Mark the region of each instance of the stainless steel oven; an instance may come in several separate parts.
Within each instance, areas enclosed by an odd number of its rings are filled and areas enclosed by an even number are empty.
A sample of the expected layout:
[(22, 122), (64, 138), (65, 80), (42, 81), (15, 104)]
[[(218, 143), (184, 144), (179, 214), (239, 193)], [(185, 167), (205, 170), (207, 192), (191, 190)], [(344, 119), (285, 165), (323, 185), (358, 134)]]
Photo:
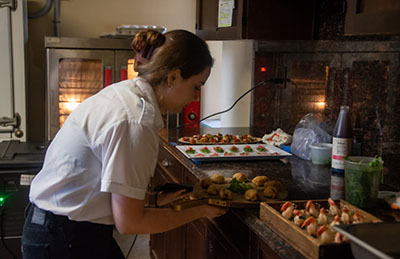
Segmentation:
[(46, 120), (46, 134), (47, 140), (52, 140), (59, 129), (65, 120), (72, 111), (80, 102), (96, 93), (105, 87), (111, 84), (128, 78), (128, 65), (133, 62), (129, 60), (134, 58), (134, 52), (130, 49), (130, 39), (112, 39), (53, 37), (46, 37), (45, 41), (47, 64)]

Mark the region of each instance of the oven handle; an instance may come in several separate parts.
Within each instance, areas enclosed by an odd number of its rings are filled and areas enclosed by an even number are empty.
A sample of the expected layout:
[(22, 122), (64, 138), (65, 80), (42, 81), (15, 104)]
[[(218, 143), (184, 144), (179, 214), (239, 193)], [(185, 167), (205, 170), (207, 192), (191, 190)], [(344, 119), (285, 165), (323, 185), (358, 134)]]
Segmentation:
[(110, 85), (111, 85), (112, 81), (112, 70), (111, 66), (106, 66), (104, 70), (104, 87), (106, 87)]
[(125, 66), (121, 66), (120, 73), (120, 81), (128, 80), (127, 79), (127, 67)]

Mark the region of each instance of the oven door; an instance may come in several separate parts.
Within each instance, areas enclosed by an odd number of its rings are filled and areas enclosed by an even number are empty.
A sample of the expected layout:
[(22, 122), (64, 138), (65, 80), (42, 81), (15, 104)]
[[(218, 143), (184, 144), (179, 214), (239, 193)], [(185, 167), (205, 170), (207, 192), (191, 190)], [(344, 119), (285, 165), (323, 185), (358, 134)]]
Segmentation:
[(46, 133), (48, 140), (52, 140), (57, 132), (60, 128), (67, 117), (78, 104), (99, 91), (104, 87), (109, 85), (115, 81), (115, 72), (114, 51), (110, 50), (94, 50), (72, 49), (47, 49), (47, 91), (46, 96), (47, 100)]

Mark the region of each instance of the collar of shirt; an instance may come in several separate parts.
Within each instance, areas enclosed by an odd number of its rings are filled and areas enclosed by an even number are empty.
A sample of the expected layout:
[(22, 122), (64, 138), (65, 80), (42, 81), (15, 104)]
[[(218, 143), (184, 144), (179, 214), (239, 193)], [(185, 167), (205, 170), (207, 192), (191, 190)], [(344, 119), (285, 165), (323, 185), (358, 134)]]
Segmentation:
[(140, 77), (137, 77), (133, 79), (135, 83), (136, 86), (149, 98), (149, 100), (154, 106), (157, 111), (155, 114), (156, 124), (156, 128), (160, 129), (164, 127), (164, 123), (162, 119), (161, 113), (159, 109), (158, 102), (152, 86), (144, 79)]

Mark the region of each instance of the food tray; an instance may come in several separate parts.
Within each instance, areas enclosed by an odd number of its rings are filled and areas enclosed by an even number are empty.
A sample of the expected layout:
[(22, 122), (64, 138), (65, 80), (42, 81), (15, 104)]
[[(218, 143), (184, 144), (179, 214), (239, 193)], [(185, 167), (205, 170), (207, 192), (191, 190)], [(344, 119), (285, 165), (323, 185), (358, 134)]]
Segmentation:
[[(280, 209), (284, 202), (284, 201), (279, 202), (260, 202), (260, 220), (270, 228), (280, 235), (284, 239), (307, 258), (317, 258), (324, 257), (335, 258), (347, 258), (351, 253), (351, 249), (349, 243), (344, 243), (338, 244), (334, 243), (324, 244), (319, 239), (312, 236), (298, 226), (291, 220), (284, 218), (281, 214)], [(352, 211), (357, 211), (360, 215), (365, 217), (366, 222), (380, 222), (381, 220), (366, 212), (342, 200), (335, 202), (342, 208), (344, 205)], [(298, 210), (304, 208), (307, 202), (306, 200), (292, 201)], [(312, 200), (315, 204), (319, 203), (323, 207), (328, 207), (328, 200)]]
[[(289, 156), (291, 156), (291, 154), (271, 145), (265, 144), (242, 144), (234, 145), (179, 145), (175, 147), (187, 157), (187, 158), (198, 161), (220, 161), (243, 160), (257, 160), (280, 159)], [(246, 152), (245, 147), (251, 148), (252, 152)], [(209, 153), (203, 152), (206, 147), (210, 151)], [(222, 148), (222, 152), (217, 152), (218, 148)], [(189, 154), (188, 150), (195, 150)], [(237, 152), (233, 151), (236, 146)], [(261, 148), (265, 149), (263, 152)]]
[[(211, 195), (207, 193), (207, 189), (202, 188), (200, 183), (196, 183), (193, 188), (194, 195), (198, 200), (193, 200), (173, 202), (172, 206), (175, 210), (179, 211), (183, 209), (206, 204), (230, 208), (258, 208), (260, 202), (277, 201), (286, 199), (288, 196), (288, 191), (283, 187), (278, 193), (277, 198), (268, 198), (263, 195), (264, 187), (257, 186), (253, 183), (247, 182), (248, 185), (252, 186), (252, 188), (257, 190), (260, 200), (256, 201), (251, 201), (245, 200), (244, 195), (238, 193), (232, 192), (232, 199), (228, 200), (221, 199), (218, 195)], [(222, 184), (213, 184), (220, 188), (228, 188), (231, 178), (225, 178), (227, 179), (226, 183)]]
[(247, 139), (246, 142), (242, 139), (236, 141), (238, 142), (234, 142), (233, 140), (229, 142), (200, 142), (192, 143), (188, 140), (184, 140), (186, 139), (183, 137), (178, 139), (178, 142), (182, 144), (189, 145), (223, 145), (242, 144), (253, 144), (257, 143), (262, 142), (262, 139), (258, 137), (252, 137), (252, 139), (251, 140)]
[(400, 229), (400, 222), (383, 222), (378, 224), (374, 223), (360, 224), (335, 226), (335, 231), (336, 230), (349, 238), (351, 242), (351, 247), (353, 254), (356, 258), (384, 258), (382, 259), (400, 258), (400, 235), (399, 237)]

